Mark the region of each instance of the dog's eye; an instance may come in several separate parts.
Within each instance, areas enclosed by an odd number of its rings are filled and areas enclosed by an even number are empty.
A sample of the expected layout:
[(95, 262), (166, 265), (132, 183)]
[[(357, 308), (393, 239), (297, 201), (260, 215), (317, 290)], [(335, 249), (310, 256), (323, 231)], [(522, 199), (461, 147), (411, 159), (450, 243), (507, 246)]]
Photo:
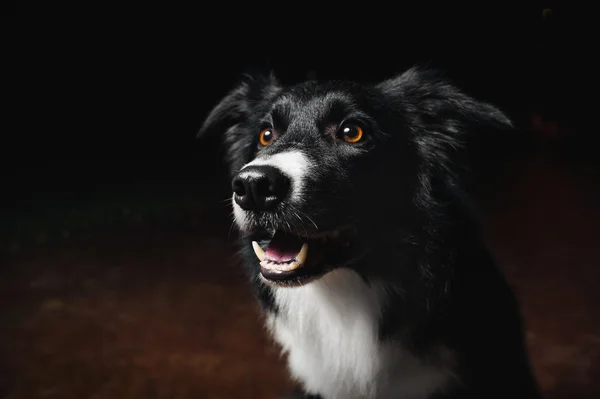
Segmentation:
[(342, 137), (346, 142), (351, 143), (356, 143), (360, 141), (363, 137), (363, 129), (356, 124), (351, 123), (347, 123), (342, 125), (340, 129), (340, 133)]
[(259, 142), (261, 146), (268, 146), (274, 138), (274, 134), (272, 129), (265, 129), (260, 132), (259, 137)]

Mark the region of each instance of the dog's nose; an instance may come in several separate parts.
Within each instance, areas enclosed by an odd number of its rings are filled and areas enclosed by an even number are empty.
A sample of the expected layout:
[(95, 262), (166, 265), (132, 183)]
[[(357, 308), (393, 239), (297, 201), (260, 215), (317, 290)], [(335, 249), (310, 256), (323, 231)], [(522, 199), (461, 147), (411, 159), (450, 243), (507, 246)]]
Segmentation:
[(267, 165), (255, 165), (244, 168), (232, 181), (232, 187), (234, 194), (234, 200), (243, 210), (266, 211), (271, 210), (286, 198), (288, 194), (290, 186), (290, 180), (278, 168)]

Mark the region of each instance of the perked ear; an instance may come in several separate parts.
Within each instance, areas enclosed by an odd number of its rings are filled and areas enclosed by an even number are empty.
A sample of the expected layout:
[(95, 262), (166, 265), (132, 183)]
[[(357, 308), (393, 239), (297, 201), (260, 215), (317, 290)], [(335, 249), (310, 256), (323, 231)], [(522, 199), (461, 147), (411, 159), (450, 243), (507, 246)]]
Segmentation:
[(273, 73), (266, 75), (245, 75), (239, 85), (228, 93), (210, 112), (206, 118), (197, 135), (197, 138), (201, 138), (207, 135), (224, 133), (236, 125), (245, 121), (261, 108), (264, 103), (275, 96), (280, 90), (279, 84)]

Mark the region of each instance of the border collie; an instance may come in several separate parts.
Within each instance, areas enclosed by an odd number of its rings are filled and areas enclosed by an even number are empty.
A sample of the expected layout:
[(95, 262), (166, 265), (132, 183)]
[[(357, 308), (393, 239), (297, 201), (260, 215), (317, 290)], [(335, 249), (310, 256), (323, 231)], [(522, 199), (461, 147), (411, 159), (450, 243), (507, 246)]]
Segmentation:
[(469, 172), (465, 147), (471, 135), (511, 129), (511, 121), (495, 106), (471, 98), (434, 71), (415, 67), (392, 79), (375, 84), (310, 81), (284, 88), (273, 75), (248, 77), (222, 99), (207, 116), (197, 136), (223, 135), (232, 181), (233, 218), (240, 232), (242, 256), (257, 298), (265, 314), (267, 326), (287, 357), (289, 371), (301, 389), (294, 397), (333, 399), (539, 398), (526, 352), (518, 304), (484, 244), (462, 183)]

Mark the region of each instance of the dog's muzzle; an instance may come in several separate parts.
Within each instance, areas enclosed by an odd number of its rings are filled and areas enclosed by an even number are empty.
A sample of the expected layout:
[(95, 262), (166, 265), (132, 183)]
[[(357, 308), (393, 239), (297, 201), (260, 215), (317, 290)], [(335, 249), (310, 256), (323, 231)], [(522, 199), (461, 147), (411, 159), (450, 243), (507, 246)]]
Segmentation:
[(307, 202), (302, 198), (309, 183), (307, 177), (312, 166), (308, 158), (299, 151), (289, 151), (254, 160), (242, 168), (232, 180), (234, 218), (238, 226), (245, 236), (251, 240), (251, 244), (259, 264), (262, 281), (272, 285), (287, 286), (304, 284), (319, 278), (353, 257), (354, 252), (351, 247), (355, 234), (354, 228), (344, 225), (332, 225), (327, 229), (320, 228), (303, 206)]

